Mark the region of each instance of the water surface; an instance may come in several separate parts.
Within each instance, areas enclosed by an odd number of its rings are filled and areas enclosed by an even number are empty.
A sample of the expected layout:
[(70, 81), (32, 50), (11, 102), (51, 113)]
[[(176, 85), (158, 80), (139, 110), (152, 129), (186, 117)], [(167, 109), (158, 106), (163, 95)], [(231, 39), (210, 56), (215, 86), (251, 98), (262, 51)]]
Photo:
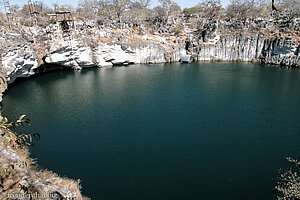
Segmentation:
[(274, 199), (276, 194), (274, 188), (279, 168), (286, 168), (290, 166), (284, 158), (288, 156), (300, 158), (299, 146), (300, 142), (300, 71), (248, 64), (215, 63), (195, 64), (187, 65), (174, 64), (156, 65), (135, 65), (128, 67), (107, 68), (83, 70), (79, 72), (67, 71), (44, 74), (32, 79), (21, 82), (10, 88), (3, 100), (4, 114), (13, 120), (24, 113), (34, 121), (28, 132), (39, 132), (42, 138), (31, 151), (32, 157), (37, 158), (40, 166), (75, 179), (82, 179), (83, 193), (93, 199), (106, 200), (140, 200), (233, 199)]

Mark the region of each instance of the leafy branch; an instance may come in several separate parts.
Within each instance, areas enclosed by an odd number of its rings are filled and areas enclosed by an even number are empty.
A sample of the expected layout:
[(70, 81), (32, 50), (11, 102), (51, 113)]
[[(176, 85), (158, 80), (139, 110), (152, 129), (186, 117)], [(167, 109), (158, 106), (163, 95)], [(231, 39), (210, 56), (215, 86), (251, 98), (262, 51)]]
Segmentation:
[(7, 136), (8, 138), (8, 142), (15, 148), (20, 148), (26, 146), (33, 146), (34, 144), (33, 140), (34, 141), (39, 141), (40, 139), (40, 134), (36, 133), (32, 134), (26, 134), (22, 132), (16, 131), (17, 127), (28, 125), (29, 127), (31, 123), (31, 120), (28, 118), (24, 118), (27, 116), (22, 114), (16, 122), (9, 121), (6, 117), (2, 117), (0, 124), (0, 127), (4, 130), (2, 134), (1, 135), (2, 137)]
[(289, 169), (290, 170), (283, 171), (278, 179), (278, 185), (274, 188), (282, 195), (277, 198), (280, 199), (300, 199), (300, 178), (299, 174), (300, 170), (300, 161), (289, 157), (287, 159), (289, 162), (294, 164), (294, 167)]

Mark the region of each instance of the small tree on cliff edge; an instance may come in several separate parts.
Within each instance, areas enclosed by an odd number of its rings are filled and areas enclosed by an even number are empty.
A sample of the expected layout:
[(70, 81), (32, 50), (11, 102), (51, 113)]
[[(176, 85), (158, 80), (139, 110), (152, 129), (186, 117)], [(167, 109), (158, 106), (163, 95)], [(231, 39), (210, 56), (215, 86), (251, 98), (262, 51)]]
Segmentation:
[(119, 21), (120, 23), (122, 20), (122, 15), (128, 6), (130, 2), (130, 0), (113, 0), (112, 4), (116, 14), (117, 18)]
[(174, 2), (170, 0), (159, 0), (160, 5), (157, 6), (153, 9), (154, 21), (163, 24), (167, 24), (170, 18), (172, 19), (173, 23), (175, 23), (175, 15), (177, 15), (179, 14), (181, 10), (177, 3)]
[(205, 9), (206, 13), (206, 17), (210, 19), (216, 19), (220, 17), (222, 9), (222, 4), (221, 6), (220, 0), (203, 0), (201, 4)]

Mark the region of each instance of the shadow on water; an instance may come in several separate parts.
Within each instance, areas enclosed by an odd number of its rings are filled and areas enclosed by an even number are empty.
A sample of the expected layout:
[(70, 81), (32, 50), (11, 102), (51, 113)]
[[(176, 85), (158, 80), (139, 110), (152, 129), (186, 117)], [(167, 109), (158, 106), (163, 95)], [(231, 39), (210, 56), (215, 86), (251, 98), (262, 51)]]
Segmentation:
[(242, 63), (193, 63), (185, 65), (175, 63), (154, 65), (134, 65), (127, 67), (100, 68), (86, 69), (78, 72), (68, 71), (50, 72), (16, 84), (9, 89), (3, 100), (4, 114), (10, 118), (26, 113), (34, 122), (28, 132), (39, 132), (43, 138), (32, 151), (32, 156), (38, 158), (39, 164), (62, 175), (82, 180), (83, 193), (93, 199), (117, 200), (124, 199), (273, 199), (275, 195), (274, 189), (278, 169), (288, 167), (284, 157), (291, 156), (299, 159), (300, 126), (298, 122), (300, 110), (298, 103), (300, 99), (300, 71)]

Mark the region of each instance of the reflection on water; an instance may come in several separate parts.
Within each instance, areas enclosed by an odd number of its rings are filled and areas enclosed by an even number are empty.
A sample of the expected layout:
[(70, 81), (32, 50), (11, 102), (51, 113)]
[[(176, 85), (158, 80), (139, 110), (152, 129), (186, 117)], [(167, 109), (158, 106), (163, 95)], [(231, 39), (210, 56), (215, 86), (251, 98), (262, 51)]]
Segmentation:
[(40, 165), (63, 175), (82, 180), (84, 194), (94, 199), (112, 200), (127, 199), (252, 199), (272, 199), (276, 195), (273, 189), (278, 169), (287, 167), (288, 163), (283, 159), (288, 156), (299, 158), (300, 106), (300, 71), (251, 64), (209, 63), (194, 64), (189, 65), (171, 64), (149, 65), (136, 65), (128, 67), (107, 68), (83, 70), (75, 73), (71, 71), (44, 74), (32, 79), (21, 82), (10, 88), (3, 101), (5, 115), (11, 118), (16, 118), (22, 114), (26, 114), (34, 121), (28, 132), (40, 132), (42, 139), (32, 150), (32, 156), (37, 158)]

